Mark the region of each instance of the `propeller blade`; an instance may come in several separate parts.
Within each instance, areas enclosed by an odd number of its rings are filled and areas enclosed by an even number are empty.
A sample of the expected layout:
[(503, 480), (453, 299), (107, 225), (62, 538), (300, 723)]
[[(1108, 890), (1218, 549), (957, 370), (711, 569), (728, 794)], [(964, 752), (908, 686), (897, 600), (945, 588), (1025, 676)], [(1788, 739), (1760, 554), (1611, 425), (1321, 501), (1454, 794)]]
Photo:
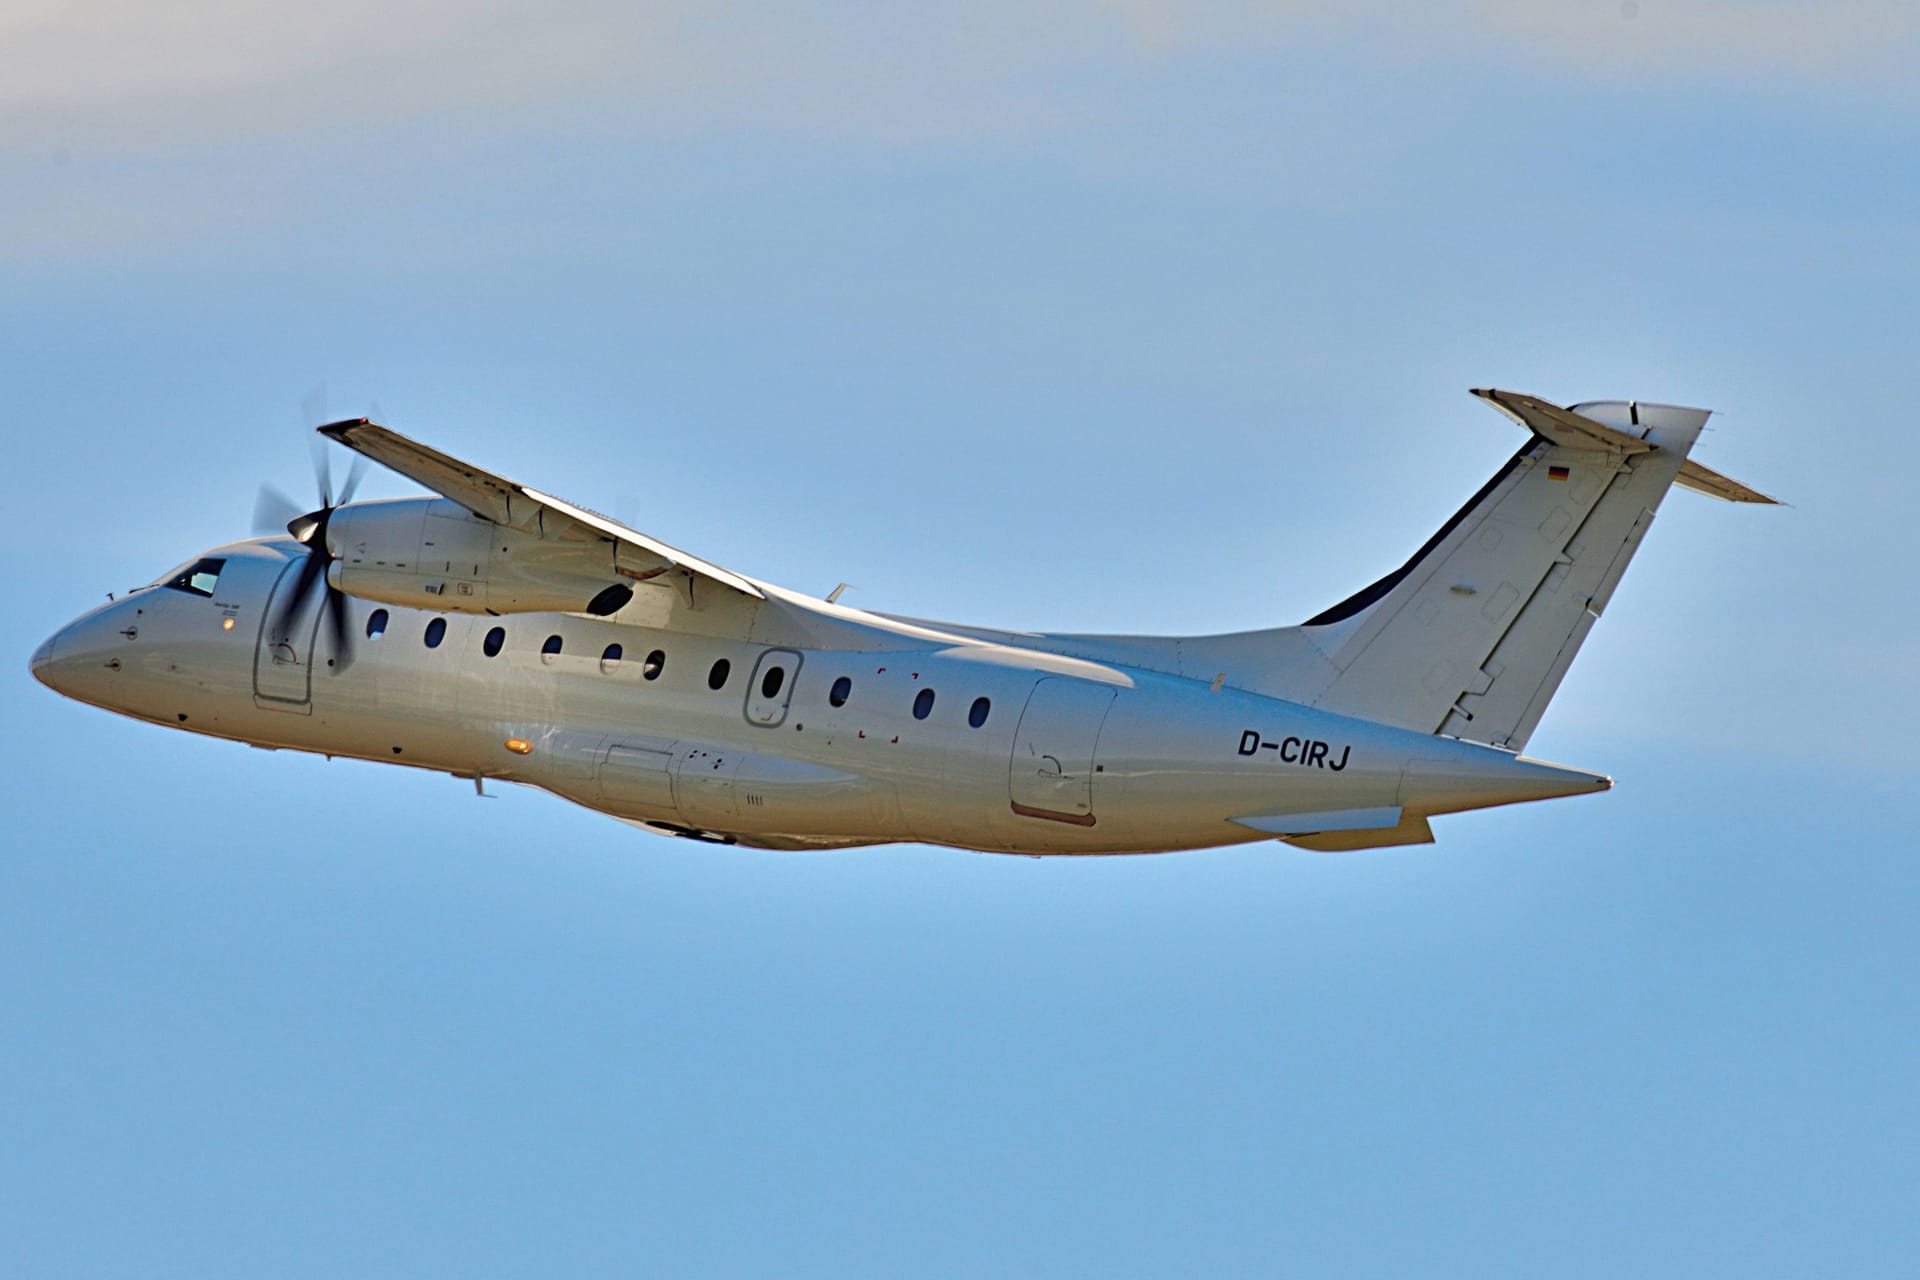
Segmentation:
[[(276, 640), (291, 641), (295, 622), (308, 615), (316, 585), (321, 590), (320, 617), (314, 617), (315, 631), (324, 620), (332, 645), (334, 670), (340, 670), (352, 664), (352, 649), (347, 597), (326, 579), (332, 559), (326, 536), (331, 515), (338, 506), (350, 501), (365, 474), (367, 458), (356, 456), (336, 499), (327, 440), (312, 434), (308, 438), (320, 503), (316, 510), (302, 512), (294, 502), (272, 486), (262, 485), (255, 505), (255, 525), (260, 532), (277, 525), (284, 527), (306, 548), (305, 555), (269, 626)], [(321, 383), (301, 399), (302, 428), (326, 423), (325, 386)]]
[(273, 486), (262, 483), (257, 493), (253, 517), (253, 532), (258, 536), (286, 531), (288, 525), (302, 514), (301, 508), (290, 498)]
[[(330, 466), (324, 440), (317, 437), (309, 437), (309, 446), (319, 493), (319, 505), (324, 508), (333, 506)], [(320, 383), (308, 392), (301, 400), (302, 428), (308, 431), (327, 422), (325, 383)]]
[[(356, 453), (351, 460), (348, 475), (333, 505), (344, 506), (351, 502), (370, 465), (369, 459), (364, 455)], [(378, 402), (369, 402), (367, 421), (374, 422), (382, 422), (382, 414)]]
[(326, 588), (326, 596), (323, 607), (328, 616), (330, 632), (335, 656), (333, 667), (334, 671), (342, 671), (352, 664), (352, 649), (346, 596), (329, 582)]
[(309, 438), (309, 447), (319, 499), (319, 507), (330, 510), (335, 504), (333, 500), (329, 449), (324, 438), (316, 435)]
[(302, 425), (310, 429), (328, 421), (326, 414), (326, 384), (322, 380), (309, 390), (301, 399), (301, 408), (304, 420)]
[[(322, 537), (316, 539), (317, 549), (311, 543), (283, 606), (273, 624), (272, 635), (279, 638), (288, 638), (293, 620), (305, 606), (314, 582), (323, 578), (328, 558)], [(324, 521), (319, 530), (324, 535)]]
[(355, 454), (336, 502), (334, 506), (343, 506), (351, 502), (356, 491), (368, 468), (369, 461), (364, 455)]

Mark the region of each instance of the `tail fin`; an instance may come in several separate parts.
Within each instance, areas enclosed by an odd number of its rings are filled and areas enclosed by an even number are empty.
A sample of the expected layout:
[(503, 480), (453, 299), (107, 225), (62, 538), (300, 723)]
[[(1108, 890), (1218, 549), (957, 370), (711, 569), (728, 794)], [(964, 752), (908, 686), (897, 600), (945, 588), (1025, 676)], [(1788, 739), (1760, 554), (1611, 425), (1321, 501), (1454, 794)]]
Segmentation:
[(1633, 402), (1594, 402), (1563, 409), (1533, 397), (1500, 390), (1474, 391), (1534, 434), (1506, 465), (1402, 567), (1310, 620), (1297, 630), (1327, 660), (1313, 705), (1345, 714), (1516, 749), (1523, 747), (1642, 541), (1664, 496), (1674, 482), (1733, 501), (1774, 501), (1686, 459), (1710, 412), (1698, 409)]

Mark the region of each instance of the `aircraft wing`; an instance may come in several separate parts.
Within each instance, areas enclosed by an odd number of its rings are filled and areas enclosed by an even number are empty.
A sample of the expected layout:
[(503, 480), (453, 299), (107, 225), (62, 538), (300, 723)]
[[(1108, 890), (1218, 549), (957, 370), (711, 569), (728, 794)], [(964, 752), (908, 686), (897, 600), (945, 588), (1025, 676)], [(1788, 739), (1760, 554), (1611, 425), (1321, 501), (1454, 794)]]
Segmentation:
[(538, 528), (562, 534), (614, 542), (621, 574), (643, 581), (675, 569), (754, 599), (765, 599), (764, 593), (751, 580), (594, 512), (507, 479), (440, 452), (367, 419), (348, 419), (318, 427), (319, 433), (390, 468), (494, 523), (524, 529)]

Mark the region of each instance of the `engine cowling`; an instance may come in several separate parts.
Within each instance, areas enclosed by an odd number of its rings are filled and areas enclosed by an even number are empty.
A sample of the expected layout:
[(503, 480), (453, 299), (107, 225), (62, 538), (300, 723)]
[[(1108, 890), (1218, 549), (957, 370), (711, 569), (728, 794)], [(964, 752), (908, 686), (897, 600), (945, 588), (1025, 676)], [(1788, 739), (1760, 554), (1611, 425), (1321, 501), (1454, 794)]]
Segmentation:
[(552, 537), (497, 524), (443, 498), (408, 498), (358, 503), (336, 509), (328, 522), (329, 582), (348, 595), (404, 607), (485, 614), (528, 612), (580, 612), (611, 614), (633, 597), (616, 572), (614, 543), (602, 538)]

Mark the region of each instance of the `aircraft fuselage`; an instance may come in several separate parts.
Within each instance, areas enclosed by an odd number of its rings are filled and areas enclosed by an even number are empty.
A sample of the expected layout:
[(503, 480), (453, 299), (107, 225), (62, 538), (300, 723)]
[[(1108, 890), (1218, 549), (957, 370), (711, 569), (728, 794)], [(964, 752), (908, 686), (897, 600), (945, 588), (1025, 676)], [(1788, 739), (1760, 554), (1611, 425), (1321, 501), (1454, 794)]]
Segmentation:
[(784, 849), (909, 840), (1021, 854), (1133, 853), (1197, 848), (1351, 827), (1605, 788), (1604, 777), (1540, 764), (1491, 747), (1359, 720), (1200, 679), (1003, 643), (777, 592), (751, 606), (662, 597), (661, 627), (562, 613), (473, 614), (350, 601), (352, 663), (339, 665), (311, 610), (282, 627), (272, 602), (305, 553), (297, 542), (284, 538), (240, 542), (208, 553), (226, 562), (210, 595), (147, 587), (80, 617), (34, 655), (35, 675), (69, 696), (154, 723), (267, 747), (317, 752), (531, 785), (657, 830)]

